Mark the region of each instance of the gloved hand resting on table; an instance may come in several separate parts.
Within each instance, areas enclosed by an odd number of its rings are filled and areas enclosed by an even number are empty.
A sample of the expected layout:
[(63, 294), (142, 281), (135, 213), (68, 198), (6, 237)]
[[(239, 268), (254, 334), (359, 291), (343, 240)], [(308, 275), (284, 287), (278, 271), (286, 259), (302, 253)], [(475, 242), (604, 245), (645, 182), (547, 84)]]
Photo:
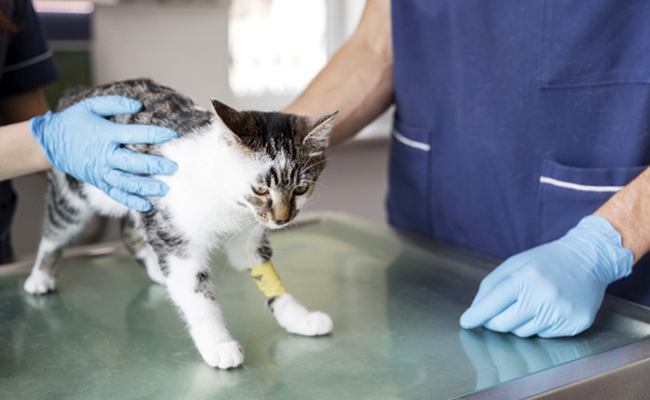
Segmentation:
[(58, 113), (49, 112), (45, 115), (33, 118), (30, 123), (32, 134), (44, 151), (52, 166), (80, 180), (88, 182), (102, 190), (113, 199), (129, 207), (145, 212), (151, 209), (150, 201), (141, 196), (163, 196), (169, 189), (166, 184), (154, 178), (139, 176), (139, 174), (154, 175), (165, 175), (174, 173), (177, 167), (176, 163), (161, 157), (136, 153), (120, 146), (124, 144), (162, 143), (178, 136), (175, 132), (166, 128), (152, 126), (117, 124), (104, 117), (120, 114), (132, 114), (138, 112), (143, 106), (139, 101), (119, 96), (103, 96), (85, 100)]
[(558, 240), (534, 248), (509, 258), (492, 272), (481, 282), (478, 293), (469, 309), (461, 316), (460, 323), (463, 328), (474, 328), (482, 325), (489, 329), (500, 332), (511, 332), (520, 337), (528, 337), (536, 334), (543, 337), (573, 336), (590, 327), (603, 300), (606, 287), (611, 283), (630, 274), (632, 270), (633, 253), (621, 245), (621, 236), (606, 219), (596, 216), (589, 216), (582, 219), (579, 224)]

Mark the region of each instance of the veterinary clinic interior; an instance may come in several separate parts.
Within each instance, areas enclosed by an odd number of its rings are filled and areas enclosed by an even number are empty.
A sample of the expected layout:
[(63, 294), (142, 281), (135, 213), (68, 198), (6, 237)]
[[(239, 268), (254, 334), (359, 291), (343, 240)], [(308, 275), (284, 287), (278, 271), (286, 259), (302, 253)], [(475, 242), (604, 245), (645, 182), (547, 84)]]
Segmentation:
[(154, 399), (158, 400), (249, 399), (487, 400), (492, 399), (647, 399), (650, 380), (650, 169), (650, 2), (639, 0), (532, 0), (1, 0), (0, 13), (0, 399)]

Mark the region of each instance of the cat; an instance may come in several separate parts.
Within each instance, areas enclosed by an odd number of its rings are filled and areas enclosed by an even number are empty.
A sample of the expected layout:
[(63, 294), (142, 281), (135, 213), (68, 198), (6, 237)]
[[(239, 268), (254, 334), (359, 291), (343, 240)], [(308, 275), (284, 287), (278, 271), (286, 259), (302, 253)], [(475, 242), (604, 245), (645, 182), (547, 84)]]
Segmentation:
[(314, 190), (315, 183), (325, 164), (325, 153), (335, 113), (318, 118), (313, 118), (277, 112), (238, 111), (216, 100), (212, 100), (215, 113), (200, 108), (184, 95), (150, 80), (138, 79), (67, 92), (59, 102), (59, 111), (88, 98), (105, 95), (119, 95), (137, 99), (143, 103), (143, 109), (135, 114), (110, 117), (117, 123), (155, 125), (172, 128), (179, 137), (163, 144), (127, 145), (133, 151), (167, 157), (178, 164), (178, 171), (172, 176), (156, 176), (171, 188), (166, 196), (150, 199), (153, 209), (145, 213), (132, 210), (110, 198), (97, 188), (55, 169), (48, 172), (48, 187), (42, 237), (33, 269), (24, 286), (27, 292), (37, 295), (54, 290), (56, 285), (57, 264), (63, 249), (82, 229), (94, 214), (122, 218), (121, 237), (126, 247), (143, 266), (152, 280), (165, 286), (172, 301), (179, 308), (198, 351), (208, 365), (222, 369), (238, 367), (244, 361), (242, 348), (229, 334), (213, 294), (207, 262), (210, 251), (227, 243), (224, 250), (233, 268), (243, 271), (253, 269), (257, 283), (267, 296), (266, 304), (279, 324), (290, 333), (309, 336), (325, 335), (332, 331), (332, 321), (326, 313), (309, 311), (285, 291), (270, 263), (272, 251), (266, 236), (268, 230), (284, 227), (294, 218)]

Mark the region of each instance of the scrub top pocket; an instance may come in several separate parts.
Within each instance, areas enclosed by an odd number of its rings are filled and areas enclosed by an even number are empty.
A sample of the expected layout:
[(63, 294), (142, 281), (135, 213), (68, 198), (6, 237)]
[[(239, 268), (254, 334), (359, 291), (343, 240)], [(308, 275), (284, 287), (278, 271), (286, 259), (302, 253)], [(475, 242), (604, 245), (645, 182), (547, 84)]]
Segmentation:
[(392, 136), (389, 170), (389, 187), (387, 199), (388, 214), (390, 223), (398, 227), (416, 231), (422, 234), (430, 235), (429, 221), (430, 187), (429, 161), (431, 149), (430, 142), (430, 131), (426, 129), (407, 125), (396, 120)]
[(627, 83), (650, 83), (650, 0), (544, 0), (541, 47), (540, 45), (538, 80), (540, 88), (546, 89)]
[(540, 220), (538, 232), (538, 244), (545, 243), (559, 238), (579, 222), (581, 218), (594, 212), (613, 195), (619, 191), (643, 171), (646, 166), (614, 168), (579, 168), (566, 166), (552, 160), (546, 160), (543, 167), (543, 171), (539, 181)]

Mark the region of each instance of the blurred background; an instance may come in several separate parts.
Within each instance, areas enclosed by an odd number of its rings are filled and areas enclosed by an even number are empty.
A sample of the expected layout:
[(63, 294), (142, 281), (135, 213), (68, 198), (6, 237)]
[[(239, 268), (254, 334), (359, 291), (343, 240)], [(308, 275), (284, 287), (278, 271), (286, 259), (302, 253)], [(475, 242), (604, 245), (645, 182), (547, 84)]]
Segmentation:
[[(33, 3), (46, 29), (50, 44), (61, 71), (61, 80), (45, 88), (50, 108), (55, 108), (59, 98), (64, 91), (75, 86), (103, 84), (117, 80), (148, 77), (182, 92), (204, 107), (209, 108), (211, 97), (241, 109), (281, 110), (297, 96), (353, 32), (361, 15), (366, 0), (102, 0), (90, 1), (40, 0)], [(378, 221), (384, 221), (388, 141), (392, 117), (390, 111), (364, 130), (355, 140), (328, 152), (329, 163), (320, 180), (322, 184), (306, 211), (331, 210), (345, 211)], [(36, 251), (40, 235), (46, 180), (41, 176), (29, 176), (13, 181), (20, 198), (12, 232), (17, 258), (27, 258)], [(116, 225), (99, 222), (79, 239), (80, 243), (118, 239)]]

